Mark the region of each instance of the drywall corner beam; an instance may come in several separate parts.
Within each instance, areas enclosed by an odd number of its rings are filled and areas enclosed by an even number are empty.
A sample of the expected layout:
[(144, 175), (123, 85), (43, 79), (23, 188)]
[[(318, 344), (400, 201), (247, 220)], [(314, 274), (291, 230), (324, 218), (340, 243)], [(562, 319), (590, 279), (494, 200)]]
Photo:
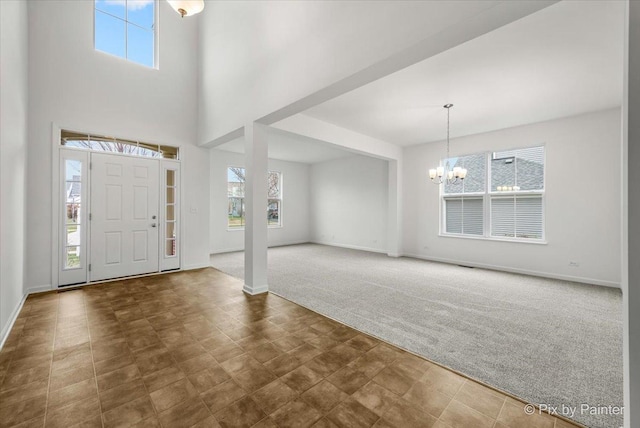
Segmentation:
[(305, 136), (332, 144), (348, 150), (355, 153), (367, 155), (386, 160), (397, 160), (401, 158), (402, 154), (402, 148), (393, 144), (349, 130), (327, 122), (301, 114), (297, 114), (272, 125), (272, 127), (289, 132)]
[(387, 58), (369, 66), (328, 86), (260, 118), (257, 122), (270, 125), (307, 110), (315, 106), (398, 71), (504, 26), (545, 8), (558, 2), (560, 0), (522, 0), (516, 1), (509, 0), (500, 3), (468, 19), (435, 34)]

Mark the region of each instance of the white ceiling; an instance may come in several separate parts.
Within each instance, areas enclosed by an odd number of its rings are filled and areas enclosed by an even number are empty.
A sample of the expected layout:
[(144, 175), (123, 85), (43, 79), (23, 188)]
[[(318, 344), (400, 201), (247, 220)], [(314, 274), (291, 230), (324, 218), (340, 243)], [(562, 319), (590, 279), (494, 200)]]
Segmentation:
[[(268, 135), (268, 158), (288, 161), (306, 163), (310, 164), (322, 162), (354, 155), (355, 154), (328, 143), (303, 136), (294, 134), (273, 128), (269, 128)], [(236, 153), (244, 153), (244, 138), (242, 137), (216, 147), (218, 149)]]
[(623, 1), (563, 1), (471, 41), (308, 110), (303, 114), (370, 136), (403, 146), (442, 140), (446, 137), (446, 111), (442, 106), (449, 102), (454, 104), (451, 114), (451, 137), (462, 136), (619, 106), (622, 99), (623, 26), (624, 6)]

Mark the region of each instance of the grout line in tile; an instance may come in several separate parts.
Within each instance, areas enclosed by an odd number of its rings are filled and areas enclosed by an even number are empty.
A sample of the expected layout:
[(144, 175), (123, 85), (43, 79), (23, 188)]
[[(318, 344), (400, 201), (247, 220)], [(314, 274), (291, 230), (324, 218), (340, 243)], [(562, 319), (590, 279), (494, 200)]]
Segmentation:
[(502, 412), (506, 403), (506, 397), (503, 401), (502, 405), (499, 411), (497, 416), (496, 416), (494, 424), (494, 428), (495, 428), (496, 424), (497, 426), (498, 420)]
[(58, 325), (59, 314), (60, 308), (60, 300), (58, 295), (57, 297), (56, 318), (52, 344), (52, 350), (51, 361), (48, 380), (47, 385), (47, 389), (45, 405), (45, 412), (43, 420), (43, 427), (46, 427), (46, 423), (48, 414), (48, 407), (49, 403), (50, 389), (53, 367), (53, 360), (55, 353), (55, 347)]
[(89, 320), (86, 302), (86, 293), (83, 293), (82, 297), (82, 301), (84, 306), (85, 312), (85, 316), (87, 320), (87, 335), (88, 335), (93, 371), (97, 397), (100, 412), (101, 424), (103, 428), (104, 428), (104, 421), (101, 402), (100, 397), (100, 393), (97, 380), (97, 374), (95, 366), (94, 356), (93, 351), (93, 347), (90, 329), (88, 324), (88, 320)]

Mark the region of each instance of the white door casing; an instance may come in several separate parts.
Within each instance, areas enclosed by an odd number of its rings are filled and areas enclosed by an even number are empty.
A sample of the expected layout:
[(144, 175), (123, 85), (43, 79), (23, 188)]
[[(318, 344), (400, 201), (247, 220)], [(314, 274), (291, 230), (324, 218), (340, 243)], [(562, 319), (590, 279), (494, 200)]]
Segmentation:
[(91, 249), (89, 281), (96, 281), (159, 271), (159, 177), (159, 160), (98, 153), (91, 153), (91, 180), (90, 245)]
[(87, 282), (88, 248), (86, 235), (88, 228), (87, 216), (88, 200), (89, 153), (84, 151), (61, 149), (59, 170), (60, 178), (56, 196), (58, 200), (57, 249), (59, 259), (57, 264), (59, 285), (67, 285)]

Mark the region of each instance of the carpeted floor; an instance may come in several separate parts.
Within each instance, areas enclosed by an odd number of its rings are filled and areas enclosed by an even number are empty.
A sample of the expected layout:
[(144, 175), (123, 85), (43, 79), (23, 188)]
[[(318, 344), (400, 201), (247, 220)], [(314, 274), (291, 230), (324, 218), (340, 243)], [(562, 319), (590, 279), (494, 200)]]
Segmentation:
[[(590, 427), (618, 427), (623, 425), (622, 416), (596, 415), (580, 411), (580, 405), (603, 406), (623, 406), (622, 353), (622, 298), (620, 290), (500, 272), (462, 267), (407, 258), (394, 259), (381, 254), (310, 244), (269, 249), (269, 281), (270, 291), (325, 315), (397, 345), (532, 403), (574, 407), (578, 409), (573, 419)], [(233, 276), (243, 278), (244, 257), (242, 252), (215, 255), (211, 257), (212, 266)]]

